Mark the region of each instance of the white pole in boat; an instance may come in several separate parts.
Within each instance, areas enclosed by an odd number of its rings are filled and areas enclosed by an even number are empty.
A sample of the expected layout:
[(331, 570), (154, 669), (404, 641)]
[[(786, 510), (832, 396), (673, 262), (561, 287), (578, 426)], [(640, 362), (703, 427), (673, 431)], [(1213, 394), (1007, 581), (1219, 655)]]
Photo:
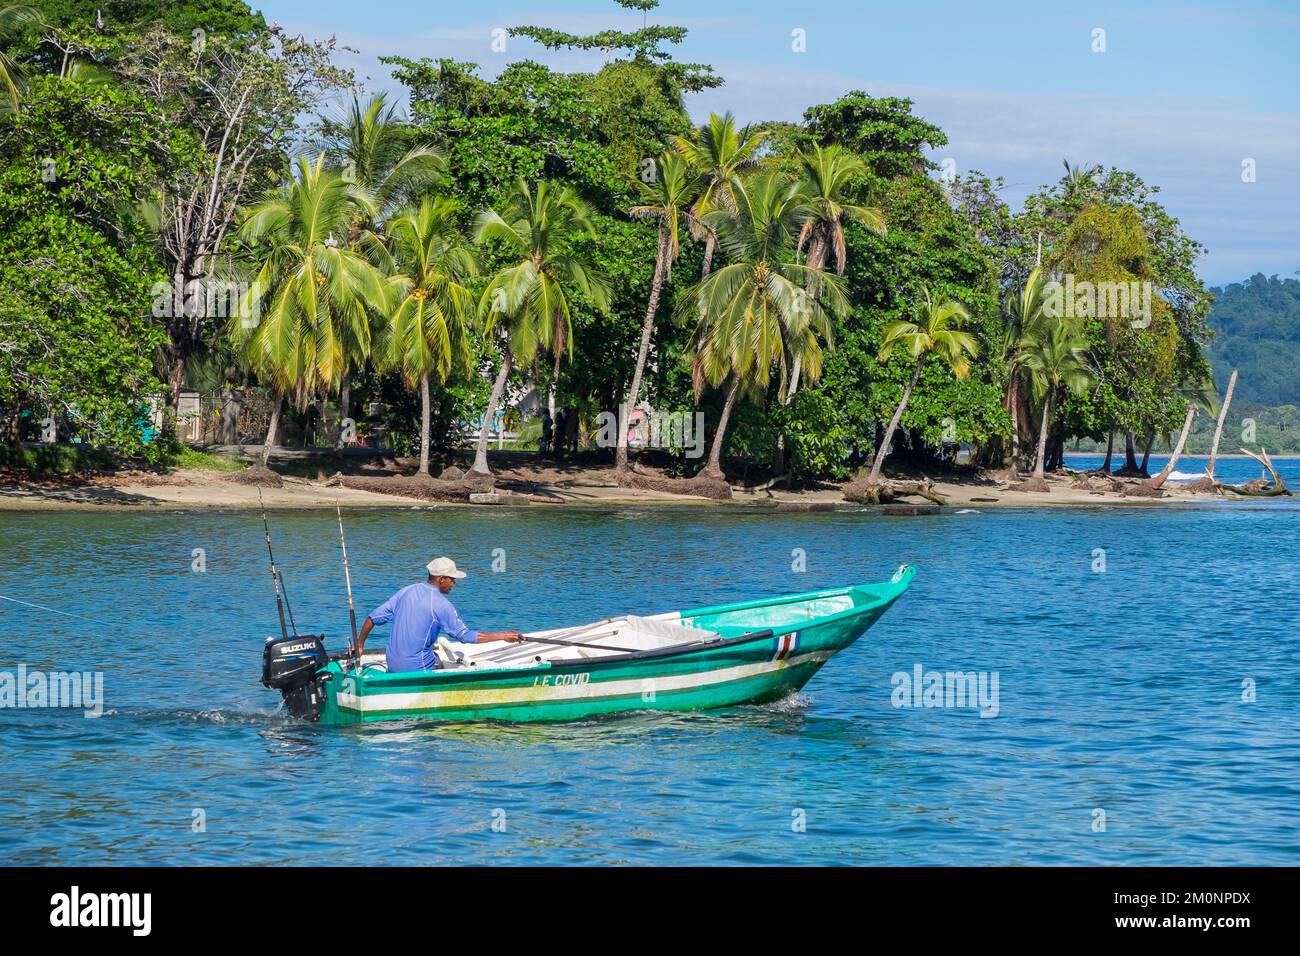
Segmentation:
[[(341, 507), (336, 499), (336, 511), (338, 518), (343, 566), (344, 570), (351, 629), (351, 648), (354, 655), (357, 653), (358, 635), (355, 612), (355, 608), (350, 581), (350, 571), (346, 548), (346, 543), (341, 515)], [(357, 654), (357, 666), (359, 671), (361, 664)]]

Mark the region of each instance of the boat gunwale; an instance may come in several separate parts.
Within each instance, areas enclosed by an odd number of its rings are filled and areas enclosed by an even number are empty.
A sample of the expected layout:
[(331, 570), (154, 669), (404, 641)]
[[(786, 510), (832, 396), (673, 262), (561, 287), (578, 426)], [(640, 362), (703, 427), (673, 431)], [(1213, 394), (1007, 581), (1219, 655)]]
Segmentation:
[[(847, 619), (872, 611), (895, 600), (908, 589), (915, 570), (912, 566), (902, 565), (894, 577), (884, 582), (848, 586), (779, 597), (711, 606), (680, 613), (682, 619), (758, 607), (775, 606), (844, 595), (875, 586), (883, 586), (887, 591), (873, 601), (815, 618), (802, 625), (780, 625), (731, 637), (642, 650), (596, 658), (581, 658), (544, 662), (527, 666), (479, 669), (470, 667), (404, 672), (397, 674), (384, 673), (362, 677), (365, 682), (373, 681), (379, 686), (408, 682), (416, 675), (422, 675), (419, 684), (473, 682), (509, 679), (540, 671), (604, 669), (625, 663), (681, 657), (705, 651), (731, 648), (814, 626)], [(336, 672), (328, 669), (338, 661), (333, 662), (317, 673), (326, 679), (349, 675), (340, 666)]]

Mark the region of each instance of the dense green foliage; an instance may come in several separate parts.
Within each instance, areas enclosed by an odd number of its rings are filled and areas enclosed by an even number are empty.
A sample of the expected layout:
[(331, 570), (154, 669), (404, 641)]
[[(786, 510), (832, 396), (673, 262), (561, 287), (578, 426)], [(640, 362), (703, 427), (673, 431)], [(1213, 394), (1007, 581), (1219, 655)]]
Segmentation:
[(1300, 280), (1256, 275), (1246, 281), (1213, 290), (1215, 301), (1208, 321), (1216, 336), (1209, 354), (1218, 381), (1223, 385), (1234, 368), (1239, 370), (1238, 396), (1244, 401), (1270, 406), (1300, 405), (1300, 291)]
[[(20, 418), (55, 414), (89, 441), (139, 450), (141, 400), (201, 382), (205, 388), (254, 383), (277, 395), (268, 440), (285, 416), (310, 416), (337, 399), (340, 419), (379, 402), (369, 426), (382, 424), (402, 452), (431, 441), (439, 459), (491, 406), (490, 393), (514, 398), (531, 389), (581, 413), (584, 429), (625, 400), (638, 367), (636, 395), (660, 412), (702, 412), (721, 465), (754, 478), (786, 468), (797, 478), (846, 480), (875, 453), (900, 407), (891, 468), (951, 462), (963, 444), (985, 465), (1053, 463), (1068, 440), (1130, 434), (1138, 443), (1176, 427), (1205, 372), (1212, 325), (1221, 332), (1214, 358), (1242, 366), (1242, 400), (1295, 401), (1283, 364), (1300, 350), (1286, 323), (1300, 308), (1300, 282), (1256, 279), (1225, 291), (1209, 325), (1210, 294), (1194, 271), (1201, 249), (1157, 201), (1158, 189), (1125, 170), (1073, 166), (1014, 211), (998, 198), (1002, 182), (976, 173), (955, 181), (927, 157), (948, 139), (905, 100), (856, 91), (807, 109), (800, 123), (737, 124), (729, 114), (693, 123), (685, 98), (722, 81), (708, 67), (671, 58), (686, 29), (650, 23), (655, 0), (616, 0), (648, 16), (641, 29), (577, 35), (524, 24), (508, 32), (549, 48), (606, 49), (606, 64), (595, 73), (564, 73), (521, 59), (487, 80), (471, 62), (386, 58), (409, 93), (409, 116), (361, 94), (331, 61), (332, 44), (286, 38), (238, 0), (49, 0), (3, 47), (31, 81), (12, 120), (0, 119), (0, 412), (12, 440)], [(1053, 281), (1150, 284), (1150, 310), (1139, 320), (1093, 308), (1067, 324), (1015, 323), (1006, 311), (1037, 264)], [(258, 307), (258, 319), (187, 312), (178, 293), (160, 315), (152, 285), (164, 282), (257, 282), (239, 301)], [(958, 322), (923, 349), (893, 348), (902, 328), (925, 329), (938, 309)], [(688, 474), (705, 462), (676, 457), (674, 470)], [(323, 100), (341, 91), (342, 109), (327, 115)]]

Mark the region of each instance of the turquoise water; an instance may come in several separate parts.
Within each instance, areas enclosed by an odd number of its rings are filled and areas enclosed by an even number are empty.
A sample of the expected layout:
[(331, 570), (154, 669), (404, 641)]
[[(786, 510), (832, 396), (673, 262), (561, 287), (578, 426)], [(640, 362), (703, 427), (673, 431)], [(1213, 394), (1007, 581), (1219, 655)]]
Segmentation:
[[(897, 520), (858, 513), (779, 515), (699, 510), (433, 509), (348, 513), (349, 549), (362, 613), (417, 576), (428, 557), (448, 552), (472, 573), (454, 595), (471, 626), (535, 628), (883, 578), (903, 560), (920, 568), (912, 589), (862, 640), (829, 663), (799, 695), (776, 704), (689, 715), (644, 714), (565, 725), (379, 725), (343, 729), (297, 724), (276, 713), (279, 696), (258, 686), (261, 639), (277, 627), (258, 516), (250, 513), (0, 514), (0, 594), (81, 614), (97, 624), (0, 602), (0, 669), (102, 670), (107, 712), (96, 720), (68, 710), (0, 709), (0, 859), (21, 864), (253, 863), (1066, 864), (1298, 864), (1300, 668), (1293, 622), (1300, 567), (1300, 508), (1270, 503), (1212, 509), (1010, 510)], [(300, 629), (324, 629), (337, 649), (347, 626), (333, 513), (276, 514), (271, 525)], [(986, 719), (970, 708), (895, 708), (893, 674), (922, 669), (998, 672), (998, 716)], [(193, 549), (203, 549), (207, 571), (192, 571)], [(790, 571), (801, 548), (807, 572)]]

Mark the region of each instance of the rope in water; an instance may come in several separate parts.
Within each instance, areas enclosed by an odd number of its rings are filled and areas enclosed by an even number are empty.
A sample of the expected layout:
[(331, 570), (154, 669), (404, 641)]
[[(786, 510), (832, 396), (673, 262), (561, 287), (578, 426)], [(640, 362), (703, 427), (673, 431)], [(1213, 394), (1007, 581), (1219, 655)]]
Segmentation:
[(14, 603), (41, 610), (63, 615), (96, 624), (104, 624), (104, 622), (73, 613), (1, 595), (0, 600), (8, 601)]

